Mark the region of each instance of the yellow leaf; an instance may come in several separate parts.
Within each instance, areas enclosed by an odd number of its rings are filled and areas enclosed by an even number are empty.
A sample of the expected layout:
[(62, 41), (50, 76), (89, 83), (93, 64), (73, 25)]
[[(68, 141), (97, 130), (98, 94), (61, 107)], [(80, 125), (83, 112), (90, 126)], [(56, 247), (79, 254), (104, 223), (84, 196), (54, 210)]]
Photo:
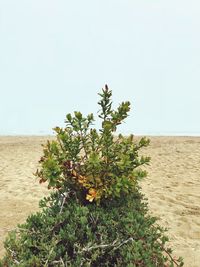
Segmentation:
[(87, 200), (91, 202), (94, 200), (94, 197), (88, 194), (86, 196), (86, 200)]
[(90, 193), (86, 195), (86, 199), (91, 202), (96, 198), (97, 194), (96, 190), (94, 188), (90, 188), (88, 193)]
[(75, 177), (78, 181), (79, 183), (84, 185), (84, 184), (86, 181), (86, 177), (79, 174), (74, 170), (72, 170), (72, 174), (74, 178)]

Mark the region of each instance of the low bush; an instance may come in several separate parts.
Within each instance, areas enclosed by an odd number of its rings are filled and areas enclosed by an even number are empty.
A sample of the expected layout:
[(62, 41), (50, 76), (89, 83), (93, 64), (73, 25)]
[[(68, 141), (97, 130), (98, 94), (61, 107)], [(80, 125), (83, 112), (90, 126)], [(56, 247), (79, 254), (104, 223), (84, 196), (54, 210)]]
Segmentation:
[(33, 266), (37, 267), (44, 266), (103, 266), (153, 266), (181, 266), (181, 261), (175, 261), (171, 255), (171, 249), (168, 249), (164, 246), (168, 239), (164, 234), (164, 230), (154, 223), (156, 219), (147, 214), (147, 207), (140, 192), (136, 190), (136, 193), (125, 196), (118, 201), (113, 200), (103, 205), (82, 205), (78, 200), (74, 194), (70, 194), (64, 195), (60, 192), (52, 193), (50, 197), (46, 198), (39, 203), (43, 210), (33, 215), (29, 216), (25, 224), (19, 225), (17, 230), (10, 233), (9, 237), (5, 243), (7, 253), (0, 266), (18, 266), (22, 267)]
[(17, 266), (24, 267), (57, 266), (90, 267), (103, 266), (152, 267), (183, 266), (182, 258), (176, 259), (172, 256), (172, 250), (166, 246), (168, 239), (165, 235), (165, 230), (156, 224), (156, 219), (148, 214), (148, 207), (137, 182), (147, 174), (141, 166), (149, 163), (150, 157), (139, 156), (139, 150), (149, 144), (149, 139), (143, 138), (136, 143), (133, 136), (125, 137), (120, 135), (116, 138), (114, 134), (118, 125), (127, 117), (130, 106), (130, 102), (123, 102), (114, 112), (111, 99), (112, 93), (106, 86), (100, 94), (100, 111), (99, 116), (102, 120), (102, 127), (99, 132), (91, 127), (94, 120), (93, 113), (85, 117), (79, 112), (75, 112), (73, 117), (70, 113), (66, 117), (66, 125), (64, 129), (56, 127), (56, 140), (48, 141), (44, 148), (44, 154), (40, 160), (40, 169), (35, 173), (41, 183), (47, 181), (49, 189), (53, 189), (49, 197), (44, 198), (40, 202), (41, 211), (28, 217), (26, 222), (10, 233), (5, 242), (6, 254), (0, 262), (0, 266)]

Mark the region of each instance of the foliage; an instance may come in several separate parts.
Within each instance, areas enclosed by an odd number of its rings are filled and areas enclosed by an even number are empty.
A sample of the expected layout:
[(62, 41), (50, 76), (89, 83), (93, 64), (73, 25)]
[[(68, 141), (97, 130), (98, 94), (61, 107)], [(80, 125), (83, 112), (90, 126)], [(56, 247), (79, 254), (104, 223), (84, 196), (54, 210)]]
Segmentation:
[(75, 195), (64, 195), (59, 192), (52, 193), (50, 197), (41, 201), (40, 205), (44, 210), (28, 217), (26, 223), (18, 226), (18, 230), (11, 233), (5, 243), (7, 253), (4, 258), (0, 263), (0, 266), (38, 267), (45, 266), (54, 267), (58, 266), (87, 267), (124, 266), (135, 267), (139, 266), (150, 267), (182, 266), (181, 259), (177, 260), (173, 259), (171, 255), (171, 249), (166, 248), (167, 239), (162, 228), (155, 224), (155, 218), (151, 217), (147, 214), (147, 206), (140, 193), (137, 191), (133, 194), (127, 195), (119, 200), (113, 200), (102, 205), (94, 205), (93, 203), (86, 205), (81, 205)]
[(143, 138), (136, 143), (133, 136), (125, 137), (121, 135), (115, 138), (116, 129), (128, 115), (130, 108), (130, 102), (123, 102), (116, 110), (112, 109), (111, 92), (106, 85), (100, 94), (100, 107), (99, 116), (102, 121), (102, 128), (98, 131), (91, 127), (94, 120), (93, 113), (85, 117), (79, 112), (74, 112), (74, 116), (67, 114), (66, 119), (66, 125), (64, 129), (58, 127), (54, 129), (56, 133), (56, 140), (48, 141), (44, 148), (44, 154), (40, 160), (41, 168), (35, 173), (41, 182), (48, 182), (48, 189), (53, 188), (49, 196), (40, 201), (41, 211), (28, 217), (25, 223), (18, 226), (17, 230), (10, 232), (5, 243), (6, 253), (4, 257), (0, 262), (0, 267), (42, 267), (58, 267), (62, 266), (73, 267), (107, 267), (119, 267), (123, 266), (132, 267), (164, 267), (183, 266), (182, 258), (176, 259), (172, 257), (172, 249), (165, 247), (168, 239), (165, 235), (165, 230), (155, 223), (157, 219), (148, 215), (147, 205), (139, 188), (138, 181), (147, 174), (141, 166), (149, 163), (150, 157), (140, 156), (140, 149), (147, 146), (150, 140)]
[(48, 187), (60, 190), (67, 189), (75, 191), (78, 197), (84, 203), (85, 200), (92, 202), (95, 201), (98, 203), (107, 199), (112, 199), (135, 191), (138, 180), (146, 175), (145, 171), (139, 168), (141, 165), (148, 164), (150, 159), (149, 157), (139, 157), (138, 151), (149, 144), (149, 140), (143, 137), (137, 144), (134, 140), (133, 135), (125, 137), (120, 134), (117, 139), (114, 135), (118, 125), (120, 125), (127, 116), (130, 109), (130, 102), (122, 102), (116, 110), (112, 110), (112, 102), (111, 100), (112, 92), (106, 85), (100, 94), (100, 100), (98, 103), (100, 106), (99, 117), (102, 121), (102, 128), (98, 131), (91, 127), (94, 120), (93, 114), (89, 114), (87, 117), (83, 117), (82, 113), (75, 111), (73, 116), (67, 113), (66, 120), (66, 127), (63, 129), (58, 127), (54, 128), (57, 135), (56, 140), (48, 141), (44, 148), (44, 154), (40, 161), (41, 165), (41, 169), (37, 170), (36, 174), (40, 179), (40, 183), (48, 181)]

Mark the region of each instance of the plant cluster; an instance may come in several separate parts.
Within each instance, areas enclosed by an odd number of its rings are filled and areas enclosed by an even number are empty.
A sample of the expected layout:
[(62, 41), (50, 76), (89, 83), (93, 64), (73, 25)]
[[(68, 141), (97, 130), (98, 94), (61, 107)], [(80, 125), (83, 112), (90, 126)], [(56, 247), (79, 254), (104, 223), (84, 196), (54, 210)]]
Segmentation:
[(102, 127), (99, 132), (94, 128), (91, 127), (94, 120), (93, 113), (84, 118), (81, 112), (74, 112), (74, 116), (67, 114), (66, 119), (66, 127), (63, 129), (58, 127), (54, 128), (57, 140), (48, 141), (44, 149), (44, 156), (40, 159), (41, 169), (37, 170), (36, 174), (40, 179), (40, 183), (48, 181), (48, 187), (60, 190), (70, 190), (76, 193), (78, 198), (82, 201), (85, 199), (91, 202), (95, 201), (99, 202), (118, 197), (135, 191), (138, 179), (146, 176), (146, 171), (139, 169), (140, 166), (149, 163), (150, 157), (139, 157), (138, 153), (139, 149), (148, 145), (150, 140), (143, 138), (137, 144), (131, 134), (128, 138), (120, 135), (116, 138), (114, 134), (118, 126), (128, 115), (130, 108), (130, 102), (122, 102), (116, 110), (112, 110), (112, 103), (111, 99), (112, 93), (106, 86), (100, 94), (101, 98), (98, 103), (100, 106), (99, 116), (102, 121)]
[(0, 267), (12, 267), (16, 266), (25, 267), (39, 267), (43, 266), (56, 267), (98, 267), (119, 267), (123, 266), (132, 267), (162, 267), (183, 266), (182, 258), (176, 259), (172, 256), (172, 250), (165, 245), (168, 239), (165, 235), (166, 230), (155, 224), (156, 219), (148, 214), (147, 203), (140, 191), (138, 181), (147, 175), (141, 166), (149, 163), (150, 157), (140, 156), (140, 149), (147, 146), (150, 142), (145, 137), (136, 142), (133, 136), (125, 137), (121, 135), (115, 136), (117, 126), (121, 124), (128, 115), (130, 108), (130, 102), (123, 102), (116, 110), (112, 109), (111, 91), (106, 85), (100, 94), (100, 107), (99, 116), (102, 121), (102, 128), (98, 131), (92, 127), (94, 120), (93, 113), (85, 117), (79, 112), (74, 112), (74, 116), (66, 114), (66, 128), (55, 127), (56, 139), (44, 145), (44, 153), (40, 160), (40, 169), (35, 171), (40, 183), (47, 182), (48, 188), (52, 189), (49, 197), (44, 198), (40, 202), (41, 211), (28, 217), (25, 223), (18, 226), (17, 230), (12, 231), (5, 242), (6, 253), (4, 258), (0, 261)]

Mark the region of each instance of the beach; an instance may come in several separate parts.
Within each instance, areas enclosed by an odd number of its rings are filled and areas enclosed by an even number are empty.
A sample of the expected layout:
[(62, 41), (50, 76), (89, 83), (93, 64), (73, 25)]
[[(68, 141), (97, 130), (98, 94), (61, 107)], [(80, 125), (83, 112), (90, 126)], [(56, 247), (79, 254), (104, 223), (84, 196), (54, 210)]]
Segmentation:
[[(175, 256), (183, 256), (186, 267), (200, 267), (200, 137), (150, 137), (151, 141), (150, 146), (144, 149), (142, 153), (151, 157), (151, 162), (149, 166), (145, 167), (149, 175), (140, 183), (143, 192), (148, 199), (150, 214), (158, 217), (158, 224), (169, 229), (167, 233), (170, 239), (169, 246), (173, 248)], [(46, 143), (46, 139), (53, 139), (49, 136), (1, 136), (0, 139), (0, 257), (2, 257), (4, 252), (3, 243), (8, 232), (16, 227), (20, 223), (24, 222), (29, 214), (38, 211), (38, 203), (41, 198), (49, 194), (45, 184), (40, 185), (37, 178), (33, 174), (36, 170), (38, 166), (38, 161), (42, 154), (42, 144)]]

